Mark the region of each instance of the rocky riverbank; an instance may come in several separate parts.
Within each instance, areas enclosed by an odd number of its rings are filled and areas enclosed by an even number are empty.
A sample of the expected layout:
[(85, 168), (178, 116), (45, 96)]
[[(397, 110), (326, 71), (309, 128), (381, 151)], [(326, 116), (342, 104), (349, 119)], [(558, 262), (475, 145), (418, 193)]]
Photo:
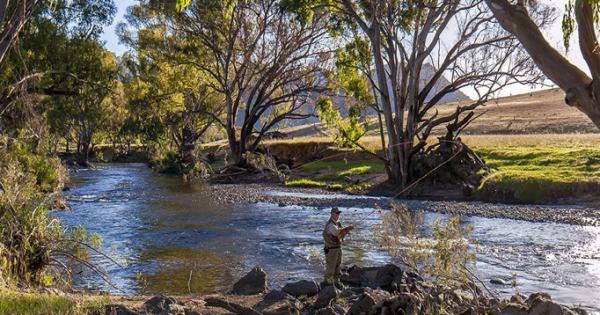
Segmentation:
[(123, 315), (146, 314), (177, 315), (234, 313), (233, 314), (255, 315), (268, 314), (280, 315), (294, 314), (319, 315), (432, 314), (482, 314), (527, 315), (539, 314), (552, 315), (561, 315), (588, 314), (584, 309), (576, 307), (569, 308), (553, 301), (549, 294), (541, 292), (533, 293), (528, 296), (518, 293), (508, 300), (502, 300), (489, 294), (485, 294), (480, 287), (472, 283), (466, 282), (453, 288), (437, 286), (423, 281), (418, 275), (393, 264), (389, 264), (379, 267), (362, 268), (355, 266), (345, 270), (340, 283), (333, 284), (326, 282), (317, 283), (313, 280), (304, 280), (288, 283), (278, 290), (269, 289), (267, 274), (258, 266), (233, 285), (233, 289), (228, 295), (178, 298), (162, 296), (156, 296), (144, 302), (121, 304), (111, 304), (89, 309), (91, 314), (118, 314)]
[[(217, 203), (256, 203), (261, 202), (278, 204), (282, 206), (289, 205), (308, 206), (322, 208), (327, 208), (332, 206), (358, 208), (376, 208), (389, 209), (393, 200), (387, 197), (376, 197), (360, 195), (344, 195), (323, 189), (309, 188), (294, 188), (276, 184), (211, 184), (203, 192)], [(568, 210), (550, 206), (528, 205), (513, 205), (463, 201), (398, 200), (394, 202), (405, 203), (411, 211), (429, 211), (448, 214), (471, 215), (493, 218), (501, 218), (523, 220), (534, 222), (552, 222), (588, 226), (600, 226), (600, 211), (588, 209), (574, 208)], [(314, 197), (315, 194), (323, 196)]]

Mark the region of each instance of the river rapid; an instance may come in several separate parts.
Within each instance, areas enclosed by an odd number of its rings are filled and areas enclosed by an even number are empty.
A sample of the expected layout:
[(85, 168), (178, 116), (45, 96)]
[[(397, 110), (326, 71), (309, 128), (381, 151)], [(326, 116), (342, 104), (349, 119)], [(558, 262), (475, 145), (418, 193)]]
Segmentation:
[[(205, 186), (187, 184), (179, 177), (156, 174), (143, 165), (112, 164), (72, 173), (69, 198), (72, 211), (53, 212), (66, 226), (84, 226), (89, 233), (98, 233), (104, 238), (103, 251), (123, 266), (117, 266), (102, 255), (94, 255), (93, 260), (107, 270), (113, 285), (106, 284), (96, 275), (84, 270), (74, 282), (77, 286), (120, 294), (158, 293), (175, 294), (225, 292), (232, 283), (255, 266), (261, 266), (267, 273), (270, 286), (276, 288), (289, 280), (312, 279), (321, 280), (323, 269), (316, 258), (322, 254), (322, 229), (329, 215), (329, 208), (263, 203), (215, 203), (203, 193)], [(540, 291), (549, 292), (555, 301), (569, 306), (578, 305), (600, 314), (600, 227), (549, 223), (538, 223), (516, 220), (462, 216), (461, 223), (474, 226), (474, 239), (478, 244), (478, 260), (474, 270), (489, 288), (506, 298), (517, 291), (527, 294)], [(344, 247), (344, 262), (349, 265), (379, 265), (391, 261), (384, 251), (378, 249), (372, 238), (373, 225), (380, 221), (380, 214), (372, 208), (342, 207), (342, 222), (361, 221)], [(490, 284), (490, 278), (502, 278), (509, 284), (513, 274), (517, 275), (517, 286)], [(436, 218), (448, 218), (444, 214), (424, 212), (424, 225), (429, 226)], [(300, 198), (333, 198), (328, 195), (299, 194)], [(286, 194), (276, 190), (270, 194)]]

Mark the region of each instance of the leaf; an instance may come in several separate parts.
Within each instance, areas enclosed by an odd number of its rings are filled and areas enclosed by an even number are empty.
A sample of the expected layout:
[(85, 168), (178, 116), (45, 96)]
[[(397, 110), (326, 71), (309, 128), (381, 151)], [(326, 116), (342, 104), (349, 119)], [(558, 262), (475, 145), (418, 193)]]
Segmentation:
[(176, 9), (178, 13), (182, 13), (185, 8), (190, 5), (190, 0), (177, 0), (176, 7)]

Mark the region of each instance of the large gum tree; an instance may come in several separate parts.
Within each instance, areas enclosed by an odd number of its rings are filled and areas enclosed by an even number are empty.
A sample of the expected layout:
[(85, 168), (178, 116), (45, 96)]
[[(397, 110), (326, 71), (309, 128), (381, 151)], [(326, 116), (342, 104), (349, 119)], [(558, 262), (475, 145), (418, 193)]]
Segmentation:
[[(483, 104), (500, 89), (513, 84), (533, 84), (541, 81), (542, 77), (528, 57), (520, 48), (515, 37), (501, 29), (483, 0), (434, 0), (430, 1), (372, 0), (355, 1), (351, 0), (289, 0), (285, 4), (286, 8), (297, 13), (300, 21), (308, 19), (316, 12), (327, 10), (333, 14), (332, 24), (337, 32), (351, 34), (345, 51), (341, 54), (346, 68), (354, 66), (356, 78), (366, 76), (367, 80), (349, 80), (357, 84), (345, 86), (365, 94), (373, 90), (374, 97), (361, 97), (362, 101), (370, 99), (380, 118), (383, 153), (377, 155), (385, 163), (389, 181), (404, 188), (422, 176), (413, 169), (416, 162), (430, 151), (426, 151), (427, 140), (435, 127), (447, 125), (448, 133), (440, 147), (454, 141), (457, 135), (473, 118), (472, 110)], [(475, 91), (476, 98), (470, 103), (459, 106), (451, 114), (443, 115), (436, 110), (436, 105), (449, 94), (465, 88)], [(542, 11), (538, 22), (543, 25), (548, 23), (550, 15)], [(435, 161), (433, 168), (444, 161)], [(347, 56), (354, 56), (354, 62)]]
[(600, 49), (597, 36), (597, 27), (600, 20), (600, 2), (592, 0), (570, 0), (566, 7), (566, 12), (563, 18), (563, 29), (565, 33), (565, 46), (569, 46), (569, 38), (576, 30), (579, 41), (579, 47), (588, 67), (591, 77), (572, 63), (552, 46), (547, 41), (540, 30), (540, 26), (532, 17), (527, 1), (521, 0), (514, 2), (507, 0), (486, 0), (487, 4), (503, 28), (515, 36), (527, 51), (536, 64), (547, 77), (566, 93), (565, 101), (567, 105), (573, 106), (588, 116), (595, 125), (600, 129)]
[(181, 62), (198, 68), (209, 75), (212, 89), (225, 98), (225, 117), (215, 117), (215, 122), (226, 130), (232, 157), (237, 164), (244, 164), (244, 152), (256, 150), (265, 132), (285, 120), (307, 118), (314, 114), (314, 94), (327, 90), (326, 70), (330, 54), (328, 32), (323, 14), (316, 14), (304, 24), (296, 23), (293, 15), (281, 9), (282, 1), (261, 0), (223, 1), (219, 0), (198, 0), (194, 1), (178, 1), (178, 8), (183, 12), (173, 18), (172, 32), (180, 32), (186, 35), (191, 45), (183, 48), (186, 53)]

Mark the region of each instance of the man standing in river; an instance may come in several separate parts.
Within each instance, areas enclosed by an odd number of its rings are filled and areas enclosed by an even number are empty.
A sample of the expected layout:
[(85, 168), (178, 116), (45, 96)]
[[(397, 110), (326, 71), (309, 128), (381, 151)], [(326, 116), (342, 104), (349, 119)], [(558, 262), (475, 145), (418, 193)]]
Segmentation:
[(323, 231), (323, 237), (325, 241), (326, 266), (325, 279), (330, 281), (337, 282), (341, 276), (341, 271), (342, 253), (341, 244), (345, 235), (355, 228), (353, 226), (343, 227), (339, 221), (339, 217), (341, 212), (336, 206), (331, 209), (331, 215)]

